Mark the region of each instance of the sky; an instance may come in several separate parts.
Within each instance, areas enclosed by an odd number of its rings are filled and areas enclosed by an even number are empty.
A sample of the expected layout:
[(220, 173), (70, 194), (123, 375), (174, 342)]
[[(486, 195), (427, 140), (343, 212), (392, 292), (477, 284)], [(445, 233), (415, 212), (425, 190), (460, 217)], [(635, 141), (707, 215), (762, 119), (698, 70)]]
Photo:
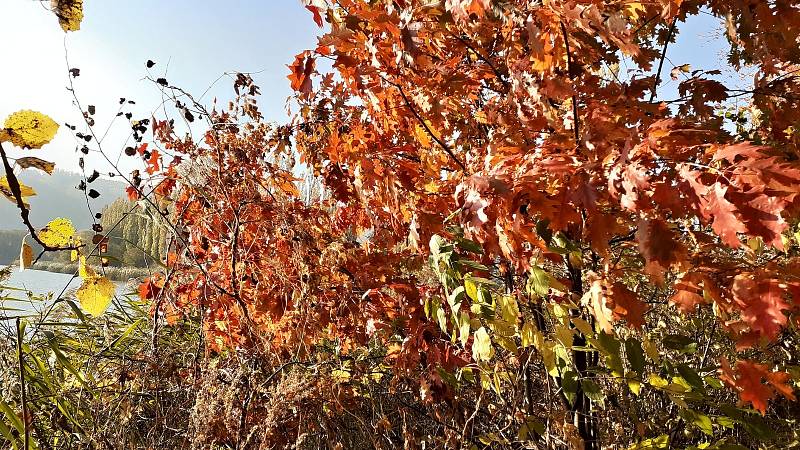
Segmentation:
[[(286, 121), (285, 100), (291, 93), (286, 75), (295, 54), (315, 46), (319, 29), (299, 0), (85, 0), (84, 19), (79, 32), (63, 33), (55, 16), (47, 9), (50, 2), (31, 0), (0, 0), (0, 36), (3, 63), (0, 72), (0, 120), (19, 109), (33, 109), (49, 115), (60, 123), (82, 124), (81, 118), (67, 89), (68, 77), (65, 48), (70, 67), (80, 68), (80, 76), (74, 79), (76, 93), (83, 106), (94, 105), (96, 109), (96, 129), (103, 133), (118, 111), (120, 96), (137, 102), (129, 107), (135, 118), (148, 117), (162, 102), (161, 92), (145, 76), (162, 77), (198, 97), (211, 86), (211, 90), (201, 99), (208, 105), (215, 96), (223, 106), (234, 94), (230, 78), (218, 79), (226, 72), (250, 72), (261, 89), (260, 107), (267, 120)], [(78, 172), (77, 142), (70, 131), (61, 126), (57, 138), (34, 155), (56, 163), (57, 168)], [(105, 152), (116, 157), (127, 144), (130, 128), (123, 117), (117, 119), (102, 144)], [(105, 173), (109, 168), (96, 154), (86, 158), (87, 172), (94, 167)], [(157, 63), (149, 72), (144, 63), (149, 59)], [(123, 158), (122, 167), (133, 167), (135, 162)], [(11, 157), (32, 152), (13, 149)]]
[[(33, 109), (48, 114), (60, 123), (81, 124), (81, 119), (66, 87), (68, 82), (67, 67), (80, 68), (80, 76), (74, 79), (76, 93), (83, 106), (96, 106), (96, 129), (102, 133), (117, 114), (120, 97), (136, 100), (136, 105), (129, 107), (135, 118), (147, 117), (162, 103), (161, 92), (144, 76), (161, 77), (197, 96), (212, 87), (202, 99), (208, 105), (215, 96), (224, 105), (233, 95), (231, 79), (219, 77), (226, 72), (250, 72), (262, 91), (260, 106), (267, 120), (286, 121), (285, 102), (290, 93), (287, 66), (298, 52), (314, 47), (320, 30), (298, 0), (85, 0), (84, 17), (80, 31), (65, 34), (48, 8), (50, 1), (24, 0), (0, 0), (0, 42), (4, 42), (0, 80), (0, 119), (19, 109)], [(701, 14), (681, 25), (677, 43), (670, 45), (659, 91), (660, 100), (677, 97), (677, 82), (669, 79), (671, 67), (687, 63), (694, 68), (716, 69), (724, 65), (725, 42), (718, 19)], [(35, 155), (55, 162), (60, 169), (78, 171), (77, 141), (65, 127), (61, 127), (55, 140)], [(102, 143), (104, 151), (115, 159), (126, 145), (130, 130), (123, 118), (118, 118)], [(102, 174), (111, 169), (96, 154), (87, 159), (87, 172), (97, 167)], [(137, 166), (136, 162), (123, 156), (121, 168), (125, 171)], [(149, 58), (157, 64), (148, 71), (144, 64)], [(11, 156), (19, 156), (23, 151), (14, 149)]]

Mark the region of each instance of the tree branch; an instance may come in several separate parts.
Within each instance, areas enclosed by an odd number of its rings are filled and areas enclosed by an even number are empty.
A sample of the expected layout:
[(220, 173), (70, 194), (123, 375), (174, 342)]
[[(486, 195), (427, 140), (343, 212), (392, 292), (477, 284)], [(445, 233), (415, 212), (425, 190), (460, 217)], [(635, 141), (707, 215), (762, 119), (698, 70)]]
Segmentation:
[(663, 46), (657, 71), (651, 90), (651, 94), (648, 102), (653, 102), (656, 95), (657, 86), (660, 84), (660, 79), (661, 73), (666, 56), (667, 48), (673, 36), (676, 27), (677, 21), (676, 17), (672, 22), (669, 29), (665, 44)]
[(406, 105), (415, 117), (421, 124), (425, 130), (443, 149), (456, 163), (460, 167), (462, 171), (467, 172), (466, 166), (458, 158), (446, 144), (435, 134), (433, 132), (424, 120), (416, 110), (402, 88), (398, 85), (390, 82), (393, 86), (397, 87)]
[(26, 205), (21, 193), (21, 189), (20, 184), (15, 174), (5, 151), (0, 142), (0, 153), (5, 171), (8, 184), (20, 213), (21, 219), (29, 231), (32, 238), (46, 251), (76, 250), (82, 246), (55, 247), (48, 245), (41, 240), (34, 226), (31, 224), (29, 216), (30, 211)]

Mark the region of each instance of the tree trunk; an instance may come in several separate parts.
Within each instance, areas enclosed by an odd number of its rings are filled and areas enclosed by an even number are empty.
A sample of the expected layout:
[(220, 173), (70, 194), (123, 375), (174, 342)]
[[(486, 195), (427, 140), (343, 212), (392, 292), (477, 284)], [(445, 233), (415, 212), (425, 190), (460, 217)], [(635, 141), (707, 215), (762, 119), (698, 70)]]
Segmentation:
[[(579, 383), (575, 400), (571, 408), (573, 423), (584, 443), (584, 450), (600, 450), (599, 435), (599, 428), (597, 418), (593, 413), (591, 401), (583, 390)], [(586, 351), (579, 350), (572, 352), (580, 380), (586, 378), (589, 374), (588, 370), (591, 365), (591, 354)], [(583, 296), (582, 274), (581, 269), (575, 267), (567, 261), (567, 266), (572, 284), (571, 291), (579, 297)], [(577, 330), (573, 341), (573, 347), (585, 347), (587, 343), (585, 335)], [(581, 315), (581, 310), (574, 310), (574, 314)]]

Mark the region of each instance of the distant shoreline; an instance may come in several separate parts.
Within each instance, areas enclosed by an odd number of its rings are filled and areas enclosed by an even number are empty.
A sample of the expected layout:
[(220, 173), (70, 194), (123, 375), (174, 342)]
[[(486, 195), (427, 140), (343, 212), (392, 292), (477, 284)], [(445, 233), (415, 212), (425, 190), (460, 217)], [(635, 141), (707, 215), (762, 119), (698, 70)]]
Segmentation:
[[(124, 282), (134, 278), (141, 278), (149, 276), (155, 271), (152, 269), (133, 267), (119, 267), (109, 266), (104, 268), (93, 266), (96, 272), (102, 273), (111, 280)], [(56, 273), (71, 274), (78, 273), (78, 263), (63, 263), (48, 261), (40, 261), (30, 268), (31, 269)]]

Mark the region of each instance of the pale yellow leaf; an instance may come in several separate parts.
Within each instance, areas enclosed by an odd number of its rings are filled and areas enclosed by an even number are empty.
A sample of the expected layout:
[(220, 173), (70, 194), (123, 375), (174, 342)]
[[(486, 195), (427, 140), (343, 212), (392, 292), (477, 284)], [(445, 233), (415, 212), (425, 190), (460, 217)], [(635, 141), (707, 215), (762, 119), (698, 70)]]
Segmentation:
[(40, 230), (39, 235), (40, 239), (48, 246), (53, 247), (62, 247), (69, 246), (72, 238), (75, 233), (75, 229), (70, 220), (63, 218), (57, 218), (48, 223), (44, 228)]
[(491, 340), (485, 327), (480, 327), (474, 334), (474, 340), (472, 348), (473, 358), (478, 361), (489, 361), (493, 355), (494, 351)]
[(99, 316), (103, 314), (110, 304), (115, 292), (115, 284), (104, 276), (95, 276), (86, 279), (76, 293), (76, 296), (80, 303), (82, 309), (86, 312), (94, 316)]
[(459, 339), (463, 346), (466, 346), (469, 337), (470, 329), (470, 321), (469, 314), (465, 312), (461, 312), (459, 316)]
[(55, 136), (59, 126), (55, 121), (46, 115), (35, 111), (27, 110), (23, 110), (13, 113), (7, 117), (3, 127), (5, 132), (0, 137), (2, 140), (11, 142), (18, 147), (36, 149), (40, 148), (51, 141)]

